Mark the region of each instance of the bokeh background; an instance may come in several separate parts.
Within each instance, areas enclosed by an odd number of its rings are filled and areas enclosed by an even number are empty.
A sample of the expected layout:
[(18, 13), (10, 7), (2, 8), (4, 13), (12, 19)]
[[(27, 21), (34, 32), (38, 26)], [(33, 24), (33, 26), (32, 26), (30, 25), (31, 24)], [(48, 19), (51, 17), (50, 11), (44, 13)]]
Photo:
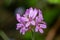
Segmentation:
[[(31, 7), (39, 9), (41, 9), (41, 10), (43, 14), (44, 20), (45, 20), (47, 24), (47, 28), (44, 30), (44, 34), (37, 33), (33, 34), (35, 35), (35, 40), (46, 40), (46, 36), (47, 36), (50, 29), (55, 27), (52, 26), (57, 24), (55, 24), (57, 21), (58, 19), (60, 21), (58, 18), (60, 18), (59, 15), (60, 17), (60, 0), (0, 0), (0, 40), (32, 40), (31, 37), (32, 33), (30, 31), (25, 34), (26, 35), (22, 35), (19, 33), (20, 32), (16, 30), (16, 26), (17, 22), (15, 14), (18, 12), (20, 12), (22, 15), (24, 13), (26, 9)], [(53, 40), (60, 40), (60, 31), (59, 30), (60, 28), (59, 28), (56, 33), (54, 37), (53, 36)], [(50, 37), (49, 35), (47, 38), (47, 40), (49, 40), (48, 37)], [(60, 25), (59, 22), (58, 24)], [(57, 25), (56, 27), (58, 27)], [(21, 11), (18, 11), (19, 10)], [(51, 32), (51, 34), (52, 34), (52, 33)]]

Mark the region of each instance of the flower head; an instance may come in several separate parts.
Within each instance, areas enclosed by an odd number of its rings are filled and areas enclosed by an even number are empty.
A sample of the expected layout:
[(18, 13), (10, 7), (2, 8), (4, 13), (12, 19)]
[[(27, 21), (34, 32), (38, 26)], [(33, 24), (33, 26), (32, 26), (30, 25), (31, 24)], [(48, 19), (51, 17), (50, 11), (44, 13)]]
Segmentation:
[(15, 29), (20, 30), (20, 33), (25, 34), (25, 32), (29, 30), (31, 27), (31, 25), (35, 27), (35, 32), (36, 32), (40, 31), (38, 32), (43, 33), (43, 27), (45, 30), (46, 26), (46, 23), (42, 20), (44, 20), (42, 14), (41, 10), (37, 10), (36, 8), (32, 9), (34, 8), (29, 8), (29, 10), (28, 8), (23, 16), (19, 15), (21, 14), (16, 14), (16, 18), (19, 23), (17, 24), (17, 28)]

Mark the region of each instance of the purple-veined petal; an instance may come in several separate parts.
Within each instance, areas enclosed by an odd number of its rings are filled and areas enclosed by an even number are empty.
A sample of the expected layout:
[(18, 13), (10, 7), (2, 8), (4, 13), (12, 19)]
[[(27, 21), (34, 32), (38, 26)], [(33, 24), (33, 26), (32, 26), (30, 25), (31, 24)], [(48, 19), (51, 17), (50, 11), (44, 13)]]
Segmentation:
[(36, 32), (38, 32), (39, 28), (40, 27), (36, 26), (35, 31)]
[(41, 10), (39, 10), (39, 17), (42, 21), (43, 20), (43, 16)]
[(23, 31), (22, 27), (20, 30), (20, 33), (24, 32)]
[(26, 9), (26, 11), (24, 15), (22, 15), (26, 17), (29, 16), (29, 9)]
[(33, 19), (36, 17), (38, 10), (35, 8), (32, 14), (33, 14), (32, 20)]
[(30, 23), (31, 22), (27, 22), (25, 27), (29, 27)]
[(30, 20), (26, 17), (21, 17), (21, 20), (24, 21), (28, 21)]
[(38, 17), (36, 17), (35, 21), (38, 22)]
[(17, 30), (25, 25), (23, 25), (23, 24), (18, 23), (17, 26), (16, 30)]
[(39, 8), (39, 13), (42, 14), (42, 12)]
[(42, 21), (37, 15), (36, 19), (36, 23), (38, 23)]
[(22, 29), (23, 30), (22, 34), (24, 35), (26, 31), (24, 26)]
[(16, 16), (17, 21), (20, 22), (20, 14), (17, 13)]
[(46, 22), (44, 21), (42, 21), (40, 22), (46, 25)]
[(40, 33), (44, 33), (43, 29), (39, 29), (39, 31)]
[(32, 25), (35, 25), (35, 21), (33, 19), (31, 22)]
[(29, 11), (29, 19), (31, 16), (32, 18), (34, 14), (33, 13), (33, 8), (30, 8)]
[(40, 24), (40, 27), (43, 28), (47, 28), (45, 24)]
[(20, 33), (25, 34), (25, 27), (24, 27), (20, 29)]

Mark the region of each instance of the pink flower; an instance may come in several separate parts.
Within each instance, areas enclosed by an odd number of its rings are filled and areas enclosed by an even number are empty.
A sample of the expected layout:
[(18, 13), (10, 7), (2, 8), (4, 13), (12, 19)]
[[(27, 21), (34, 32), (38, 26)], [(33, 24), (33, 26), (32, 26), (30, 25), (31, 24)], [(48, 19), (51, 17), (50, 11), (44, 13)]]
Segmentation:
[[(37, 8), (32, 9), (34, 8), (29, 8), (29, 10), (28, 8), (23, 16), (20, 16), (20, 14), (16, 14), (16, 18), (19, 23), (17, 24), (17, 28), (15, 29), (20, 30), (20, 33), (25, 34), (25, 32), (29, 30), (32, 24), (33, 27), (34, 25), (35, 29), (35, 33), (36, 32), (40, 31), (38, 32), (43, 33), (43, 27), (45, 30), (46, 26), (46, 24), (47, 23), (43, 22), (43, 18), (42, 13), (41, 11), (36, 9)], [(36, 26), (37, 27), (35, 27), (35, 26)]]

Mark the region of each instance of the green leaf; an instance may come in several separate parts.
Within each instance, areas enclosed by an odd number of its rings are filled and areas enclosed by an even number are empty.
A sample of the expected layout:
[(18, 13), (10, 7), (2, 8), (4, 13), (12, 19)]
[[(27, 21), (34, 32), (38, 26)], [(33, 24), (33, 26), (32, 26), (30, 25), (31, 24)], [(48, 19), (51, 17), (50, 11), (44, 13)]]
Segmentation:
[(5, 40), (9, 40), (9, 39), (6, 34), (2, 31), (0, 31), (0, 36)]

